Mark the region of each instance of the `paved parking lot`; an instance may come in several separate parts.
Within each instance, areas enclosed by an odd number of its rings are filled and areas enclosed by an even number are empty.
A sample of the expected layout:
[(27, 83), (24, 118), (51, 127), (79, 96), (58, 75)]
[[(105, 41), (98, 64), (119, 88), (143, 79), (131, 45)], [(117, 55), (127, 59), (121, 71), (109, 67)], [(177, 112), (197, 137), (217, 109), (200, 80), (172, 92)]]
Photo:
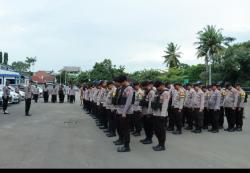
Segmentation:
[[(132, 138), (132, 152), (123, 154), (116, 152), (116, 148), (112, 143), (113, 139), (106, 138), (104, 134), (96, 128), (93, 120), (80, 109), (79, 102), (73, 105), (69, 104), (49, 104), (40, 103), (32, 105), (32, 117), (24, 117), (24, 103), (17, 105), (13, 105), (9, 108), (10, 116), (0, 115), (0, 168), (250, 168), (250, 117), (249, 113), (247, 115), (244, 132), (240, 133), (232, 133), (222, 132), (219, 134), (212, 134), (207, 132), (197, 135), (186, 132), (181, 136), (174, 136), (167, 133), (167, 139), (168, 151), (157, 153), (151, 150), (152, 145), (146, 146), (139, 144), (140, 138)], [(248, 113), (250, 106), (247, 111)]]

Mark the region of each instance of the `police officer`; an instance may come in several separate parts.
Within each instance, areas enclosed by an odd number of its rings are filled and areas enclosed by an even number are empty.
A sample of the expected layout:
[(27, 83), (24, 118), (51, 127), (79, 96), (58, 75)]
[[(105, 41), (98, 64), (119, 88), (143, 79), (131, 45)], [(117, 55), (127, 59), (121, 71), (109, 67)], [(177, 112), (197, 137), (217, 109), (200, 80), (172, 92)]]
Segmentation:
[(236, 118), (236, 128), (235, 130), (240, 132), (242, 131), (243, 123), (243, 118), (245, 103), (246, 94), (244, 90), (241, 87), (239, 83), (237, 83), (236, 86), (236, 88), (239, 93), (238, 101), (237, 103)]
[(120, 125), (122, 136), (122, 140), (124, 144), (124, 146), (123, 147), (119, 147), (117, 151), (120, 152), (129, 152), (130, 150), (130, 127), (129, 122), (130, 122), (129, 118), (133, 113), (132, 105), (133, 105), (134, 90), (130, 85), (128, 77), (124, 76), (120, 76), (119, 79), (119, 81), (124, 89), (124, 90), (121, 96), (121, 106), (117, 109), (117, 113), (122, 116), (120, 116)]
[(31, 81), (29, 82), (27, 87), (25, 87), (25, 115), (27, 116), (31, 116), (31, 114), (29, 113), (31, 105), (32, 96), (32, 92)]
[(114, 106), (112, 102), (113, 98), (114, 97), (116, 92), (116, 88), (113, 81), (109, 81), (107, 84), (108, 94), (107, 93), (105, 104), (107, 112), (108, 118), (109, 130), (109, 134), (108, 132), (107, 137), (115, 137), (116, 135), (116, 119), (114, 110)]
[(9, 99), (10, 93), (9, 85), (9, 81), (6, 81), (6, 85), (3, 89), (3, 98), (2, 96), (3, 102), (3, 112), (5, 115), (9, 114), (7, 110), (8, 106)]
[(64, 103), (65, 95), (64, 88), (62, 84), (59, 88), (58, 93), (59, 97), (59, 101), (60, 103)]
[(183, 116), (184, 124), (185, 126), (185, 118), (187, 121), (188, 127), (184, 129), (189, 130), (193, 130), (193, 115), (192, 100), (193, 102), (195, 92), (191, 84), (187, 84), (186, 87), (185, 95), (185, 99), (183, 112), (184, 118)]
[(39, 94), (39, 90), (36, 84), (34, 89), (33, 87), (33, 92), (32, 90), (34, 100), (36, 104), (38, 102)]
[(172, 102), (172, 112), (174, 120), (174, 124), (177, 128), (174, 132), (173, 130), (173, 134), (178, 135), (182, 134), (183, 118), (183, 109), (185, 97), (185, 92), (183, 88), (182, 88), (180, 83), (176, 83), (175, 82), (174, 87)]
[(141, 136), (142, 126), (142, 106), (141, 108), (140, 103), (143, 97), (144, 97), (144, 93), (140, 86), (140, 83), (136, 82), (134, 83), (135, 97), (135, 101), (133, 105), (133, 109), (134, 113), (132, 117), (133, 122), (135, 126), (135, 131), (131, 134), (134, 135), (136, 137)]
[(228, 129), (225, 130), (229, 132), (233, 132), (235, 131), (236, 119), (236, 110), (238, 102), (239, 94), (239, 93), (236, 89), (232, 87), (232, 84), (228, 83), (226, 86), (226, 94), (224, 102), (225, 112), (227, 119), (228, 125)]
[(103, 126), (98, 127), (101, 129), (106, 131), (107, 132), (106, 130), (108, 129), (108, 123), (107, 119), (106, 110), (103, 104), (105, 101), (106, 85), (105, 81), (101, 81), (98, 86), (99, 87), (99, 91), (97, 95), (97, 104), (98, 108), (99, 112), (98, 110), (99, 117), (98, 115), (101, 125)]
[(75, 91), (73, 87), (73, 85), (71, 85), (69, 90), (70, 102), (71, 104), (75, 102)]
[(201, 89), (199, 84), (195, 84), (194, 87), (194, 93), (192, 103), (193, 112), (194, 116), (195, 126), (195, 130), (191, 131), (194, 133), (201, 133), (202, 131), (204, 120), (204, 105), (205, 99), (203, 91)]
[(208, 130), (213, 133), (218, 133), (219, 131), (219, 124), (220, 108), (221, 94), (219, 90), (217, 88), (216, 84), (212, 84), (212, 88), (211, 93), (209, 100), (208, 107), (209, 107), (209, 111), (212, 121), (212, 129)]
[(56, 85), (54, 85), (51, 91), (51, 97), (52, 95), (51, 100), (52, 103), (56, 103), (57, 101), (57, 95), (58, 91), (57, 90)]
[(44, 103), (48, 103), (49, 97), (49, 90), (47, 84), (45, 84), (45, 86), (43, 90)]
[(222, 83), (218, 83), (217, 85), (217, 89), (219, 90), (221, 94), (220, 109), (219, 125), (219, 128), (222, 129), (224, 128), (224, 122), (225, 112), (224, 105), (224, 101), (226, 94), (225, 88), (222, 88)]
[(206, 86), (202, 86), (202, 90), (204, 94), (204, 116), (203, 129), (206, 130), (208, 129), (208, 126), (210, 122), (211, 117), (210, 116), (208, 105), (211, 94), (207, 87)]
[(168, 115), (168, 107), (170, 98), (170, 94), (169, 91), (166, 90), (164, 82), (158, 81), (156, 83), (155, 81), (155, 86), (157, 89), (157, 90), (154, 101), (153, 100), (152, 105), (154, 120), (154, 131), (159, 143), (158, 145), (153, 147), (153, 150), (156, 151), (163, 151), (167, 148), (165, 148), (166, 136), (165, 123), (165, 119)]
[(150, 81), (145, 81), (141, 83), (143, 89), (145, 94), (140, 104), (140, 106), (142, 106), (143, 124), (144, 129), (146, 137), (145, 139), (139, 141), (141, 142), (141, 143), (146, 145), (151, 144), (152, 144), (153, 132), (153, 112), (152, 107), (151, 105), (154, 99), (155, 95), (155, 91), (153, 87), (152, 86)]
[(113, 103), (114, 107), (113, 109), (115, 118), (115, 124), (117, 129), (117, 133), (119, 138), (115, 141), (113, 142), (116, 146), (123, 145), (124, 145), (124, 143), (122, 139), (123, 139), (123, 135), (121, 129), (121, 123), (120, 118), (121, 120), (121, 115), (118, 114), (118, 109), (120, 109), (121, 105), (121, 101), (122, 95), (124, 91), (124, 87), (122, 86), (120, 82), (119, 77), (118, 77), (114, 79), (115, 85), (117, 89), (115, 95), (114, 95), (112, 103)]

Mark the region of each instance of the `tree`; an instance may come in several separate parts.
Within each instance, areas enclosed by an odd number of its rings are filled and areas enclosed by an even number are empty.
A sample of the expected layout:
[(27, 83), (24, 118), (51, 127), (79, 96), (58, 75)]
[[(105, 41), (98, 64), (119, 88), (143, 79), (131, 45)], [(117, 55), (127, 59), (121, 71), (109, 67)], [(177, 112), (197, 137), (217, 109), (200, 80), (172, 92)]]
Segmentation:
[[(26, 62), (29, 66), (30, 69), (32, 65), (35, 65), (36, 61), (37, 63), (37, 58), (36, 57), (32, 58), (34, 57), (26, 57), (25, 63)], [(30, 70), (30, 71), (31, 71), (32, 70)]]
[(3, 64), (6, 65), (8, 65), (8, 53), (4, 53), (4, 60)]
[(180, 64), (179, 58), (181, 58), (181, 54), (183, 53), (179, 52), (180, 46), (178, 46), (178, 45), (171, 42), (171, 43), (168, 44), (166, 49), (168, 50), (165, 51), (166, 55), (162, 57), (164, 57), (165, 58), (164, 63), (168, 66), (166, 67), (172, 68), (179, 67), (181, 63)]
[(20, 72), (27, 72), (29, 68), (28, 64), (27, 64), (23, 62), (19, 61), (17, 62), (13, 62), (12, 65), (11, 65), (14, 70)]
[(4, 63), (3, 62), (3, 55), (1, 51), (0, 53), (0, 64)]
[(197, 57), (200, 58), (205, 57), (206, 72), (207, 76), (207, 82), (208, 80), (209, 66), (209, 62), (212, 62), (213, 64), (216, 62), (221, 62), (221, 54), (225, 49), (225, 48), (229, 46), (231, 42), (235, 40), (234, 38), (230, 37), (224, 37), (222, 34), (222, 29), (217, 29), (216, 26), (209, 25), (207, 26), (197, 33), (198, 37), (198, 42), (197, 42), (194, 44), (198, 46), (197, 49)]
[(96, 63), (93, 68), (90, 72), (90, 78), (92, 81), (95, 80), (113, 80), (114, 78), (115, 77), (122, 74), (125, 74), (124, 69), (125, 71), (125, 67), (124, 66), (120, 66), (118, 69), (117, 67), (112, 65), (112, 61), (109, 59), (105, 59), (104, 61), (100, 63)]
[(151, 69), (149, 70), (144, 70), (135, 72), (130, 75), (131, 78), (135, 81), (141, 82), (146, 80), (150, 80), (154, 81), (156, 80), (160, 80), (161, 76), (162, 76), (162, 72), (158, 71), (160, 70)]

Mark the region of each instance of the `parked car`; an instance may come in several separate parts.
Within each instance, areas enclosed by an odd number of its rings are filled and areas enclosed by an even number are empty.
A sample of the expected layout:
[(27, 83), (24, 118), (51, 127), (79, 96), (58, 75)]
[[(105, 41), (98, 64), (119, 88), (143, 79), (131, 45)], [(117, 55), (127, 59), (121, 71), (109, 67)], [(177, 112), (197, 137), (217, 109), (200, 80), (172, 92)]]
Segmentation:
[[(2, 100), (3, 94), (3, 86), (0, 86), (0, 106), (4, 105), (3, 104), (3, 98)], [(9, 100), (9, 104), (13, 103), (12, 102), (12, 97), (10, 94)]]
[(25, 92), (24, 92), (20, 90), (19, 89), (19, 93), (16, 92), (16, 88), (12, 86), (9, 86), (9, 88), (11, 91), (16, 93), (19, 94), (20, 100), (21, 101), (25, 100)]

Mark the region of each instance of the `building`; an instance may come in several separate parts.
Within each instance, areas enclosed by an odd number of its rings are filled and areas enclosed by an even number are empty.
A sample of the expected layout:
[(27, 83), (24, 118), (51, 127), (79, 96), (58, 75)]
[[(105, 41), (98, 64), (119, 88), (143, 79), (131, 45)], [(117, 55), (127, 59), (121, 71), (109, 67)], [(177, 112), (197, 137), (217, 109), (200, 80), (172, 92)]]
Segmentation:
[(48, 73), (49, 72), (43, 71), (39, 71), (35, 73), (34, 74), (32, 77), (32, 81), (37, 83), (38, 84), (54, 83), (56, 82), (56, 76), (53, 75)]
[(61, 70), (58, 72), (66, 72), (68, 74), (73, 75), (77, 75), (81, 73), (81, 68), (79, 67), (70, 66), (66, 66)]
[(10, 84), (20, 84), (21, 82), (21, 75), (19, 73), (12, 71), (4, 70), (0, 69), (0, 85), (5, 85), (7, 80), (8, 82), (9, 80)]

